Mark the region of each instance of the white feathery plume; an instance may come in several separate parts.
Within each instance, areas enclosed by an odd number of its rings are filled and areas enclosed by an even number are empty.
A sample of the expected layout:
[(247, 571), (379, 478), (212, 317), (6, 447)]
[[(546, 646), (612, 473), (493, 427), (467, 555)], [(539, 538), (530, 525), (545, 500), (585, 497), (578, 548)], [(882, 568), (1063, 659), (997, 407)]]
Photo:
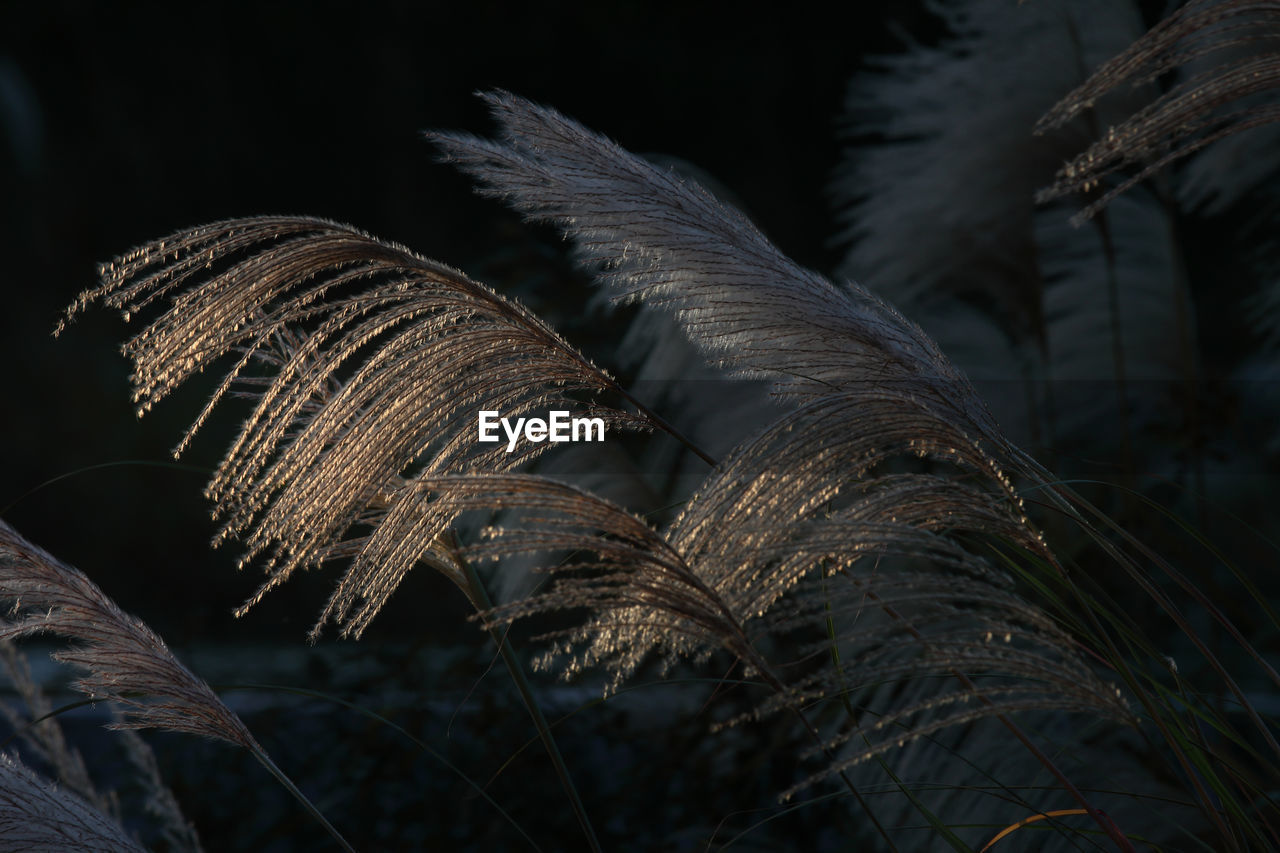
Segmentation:
[(6, 753), (0, 753), (0, 851), (58, 853), (69, 850), (108, 853), (143, 850), (120, 826), (76, 795), (58, 788)]

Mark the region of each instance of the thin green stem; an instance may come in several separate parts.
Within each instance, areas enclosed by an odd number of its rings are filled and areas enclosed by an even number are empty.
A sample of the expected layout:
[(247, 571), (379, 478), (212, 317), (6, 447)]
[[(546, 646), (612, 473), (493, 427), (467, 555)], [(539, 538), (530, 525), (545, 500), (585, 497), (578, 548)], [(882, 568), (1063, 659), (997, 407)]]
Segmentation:
[[(1073, 798), (1116, 845), (1118, 849), (1127, 853), (1133, 853), (1134, 849), (1131, 842), (1115, 824), (1099, 810), (1092, 806), (1084, 795), (1042, 750), (1004, 713), (995, 713), (994, 717), (1021, 743), (1062, 786), (1064, 791)], [(927, 644), (922, 634), (904, 617), (872, 590), (866, 592), (868, 599), (878, 602), (883, 612), (901, 625), (917, 640)], [(992, 706), (990, 698), (983, 694), (966, 674), (952, 668), (952, 675), (976, 698), (984, 705)]]
[[(936, 832), (956, 850), (962, 853), (971, 853), (972, 848), (963, 842), (915, 793), (907, 787), (884, 759), (878, 754), (873, 757), (882, 770)], [(831, 645), (830, 654), (840, 687), (840, 698), (850, 723), (857, 729), (861, 729), (856, 712), (849, 698), (849, 689), (840, 657), (838, 639), (830, 599), (826, 594), (826, 564), (822, 564), (826, 632)], [(870, 748), (870, 741), (864, 733), (861, 739)]]
[[(593, 853), (601, 853), (601, 848), (590, 820), (540, 706), (524, 673), (524, 669), (504, 633), (494, 626), (487, 629), (497, 647), (555, 769), (565, 793)], [(447, 538), (454, 559), (464, 575), (466, 582), (464, 591), (478, 612), (485, 613), (493, 610), (493, 604), (479, 576), (470, 562), (462, 558), (455, 535), (450, 531)]]
[(287, 775), (277, 767), (264, 750), (259, 747), (251, 747), (250, 751), (254, 756), (299, 802), (326, 830), (342, 848), (350, 853), (357, 853), (354, 849), (338, 831), (297, 787)]
[(541, 848), (525, 830), (482, 786), (444, 756), (401, 726), (379, 713), (329, 693), (288, 685), (244, 683), (216, 686), (218, 692), (242, 689), (281, 692), (318, 699), (336, 704), (368, 717), (388, 727), (411, 742), (421, 750), (457, 776), (498, 812), (529, 844), (536, 852), (541, 853)]
[(639, 412), (681, 443), (689, 450), (709, 465), (713, 467), (717, 464), (716, 460), (709, 454), (703, 450), (666, 420), (643, 404), (625, 389), (615, 383), (611, 383), (615, 391), (635, 407)]

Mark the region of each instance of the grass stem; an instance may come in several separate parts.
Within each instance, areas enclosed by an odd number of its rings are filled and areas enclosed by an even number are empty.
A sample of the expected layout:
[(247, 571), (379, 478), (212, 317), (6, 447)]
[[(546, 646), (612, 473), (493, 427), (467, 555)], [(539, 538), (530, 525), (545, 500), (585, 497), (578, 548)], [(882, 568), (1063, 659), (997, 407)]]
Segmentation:
[[(590, 820), (540, 706), (524, 673), (523, 667), (503, 632), (494, 626), (487, 629), (494, 641), (549, 756), (572, 808), (593, 853), (601, 853), (601, 848)], [(493, 605), (480, 577), (470, 562), (461, 556), (456, 538), (451, 531), (448, 538), (455, 561), (462, 570), (467, 583), (466, 592), (477, 612), (484, 613), (493, 609)]]
[(259, 748), (250, 750), (255, 758), (285, 787), (314, 819), (319, 822), (340, 846), (344, 850), (350, 853), (356, 853), (355, 849), (329, 822), (319, 810), (279, 767), (274, 763), (264, 750)]

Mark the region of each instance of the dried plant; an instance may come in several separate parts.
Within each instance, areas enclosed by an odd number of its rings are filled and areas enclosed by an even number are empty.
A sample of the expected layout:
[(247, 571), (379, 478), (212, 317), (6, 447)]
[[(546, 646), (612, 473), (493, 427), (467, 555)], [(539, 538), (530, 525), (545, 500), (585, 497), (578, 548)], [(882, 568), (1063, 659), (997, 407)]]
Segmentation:
[[(1280, 103), (1275, 96), (1280, 84), (1280, 3), (1251, 0), (1193, 0), (1161, 21), (1146, 34), (1101, 67), (1044, 115), (1036, 127), (1041, 132), (1052, 129), (1095, 107), (1109, 93), (1127, 83), (1144, 84), (1176, 70), (1193, 72), (1160, 96), (1113, 127), (1060, 169), (1056, 182), (1041, 193), (1042, 200), (1101, 188), (1101, 183), (1116, 171), (1135, 165), (1136, 171), (1098, 193), (1077, 216), (1077, 222), (1094, 215), (1120, 194), (1172, 163), (1231, 135), (1280, 122)], [(1209, 56), (1219, 60), (1206, 68)]]
[[(1099, 136), (1101, 127), (1140, 107), (1147, 90), (1123, 91), (1091, 113), (1035, 137), (1031, 131), (1041, 115), (1141, 32), (1141, 16), (1134, 2), (1043, 0), (1018, 6), (998, 0), (968, 0), (936, 7), (947, 35), (935, 46), (916, 45), (874, 61), (850, 83), (844, 121), (850, 142), (832, 188), (850, 248), (840, 270), (891, 300), (920, 324), (974, 381), (1009, 435), (1023, 445), (1056, 454), (1111, 459), (1123, 470), (1156, 470), (1177, 479), (1184, 446), (1168, 448), (1169, 423), (1189, 425), (1179, 444), (1192, 445), (1200, 422), (1197, 382), (1200, 356), (1175, 218), (1159, 196), (1138, 192), (1088, 229), (1070, 228), (1067, 202), (1036, 207), (1035, 194), (1066, 160)], [(1118, 424), (1119, 442), (1095, 428), (1099, 422)]]
[[(796, 779), (795, 789), (836, 776), (861, 800), (846, 771), (901, 744), (989, 717), (1018, 737), (1111, 837), (1127, 842), (1011, 720), (1014, 712), (1075, 712), (1128, 721), (1131, 713), (1119, 689), (1094, 671), (1078, 638), (1016, 590), (1016, 574), (988, 559), (1009, 549), (1031, 557), (1016, 570), (1061, 579), (1061, 569), (1025, 514), (1013, 477), (1047, 485), (1047, 475), (1005, 437), (970, 384), (918, 326), (855, 283), (839, 286), (785, 258), (745, 217), (687, 179), (635, 156), (550, 109), (498, 91), (485, 97), (502, 129), (497, 140), (433, 133), (448, 157), (526, 215), (562, 228), (610, 294), (667, 312), (716, 368), (769, 382), (786, 414), (722, 458), (673, 524), (660, 532), (619, 505), (554, 480), (514, 470), (546, 447), (524, 443), (511, 456), (473, 441), (478, 409), (521, 415), (586, 398), (615, 425), (675, 431), (632, 400), (635, 415), (599, 399), (627, 394), (529, 313), (455, 271), (345, 226), (313, 219), (259, 218), (219, 223), (158, 240), (105, 267), (103, 286), (82, 296), (68, 316), (99, 300), (130, 317), (151, 310), (155, 319), (126, 346), (141, 411), (224, 355), (236, 360), (192, 429), (228, 394), (250, 397), (255, 407), (208, 487), (228, 534), (246, 538), (245, 563), (258, 559), (270, 576), (246, 608), (296, 570), (340, 558), (353, 560), (315, 628), (332, 617), (357, 637), (415, 562), (436, 566), (487, 608), (469, 567), (471, 560), (550, 552), (585, 555), (560, 566), (546, 591), (483, 613), (491, 628), (539, 612), (586, 609), (586, 622), (563, 632), (544, 663), (569, 673), (600, 664), (619, 682), (650, 656), (701, 660), (725, 648), (774, 692), (750, 717), (784, 711), (798, 716), (821, 761)], [(449, 530), (467, 513), (499, 510), (515, 517), (479, 542), (458, 546)], [(932, 686), (922, 694), (880, 689), (887, 684)]]
[[(113, 823), (120, 820), (120, 804), (117, 791), (101, 792), (91, 779), (80, 752), (69, 745), (48, 697), (32, 676), (27, 656), (11, 641), (0, 642), (0, 655), (14, 687), (26, 705), (29, 719), (24, 717), (6, 703), (0, 703), (0, 711), (7, 719), (27, 749), (55, 772), (60, 783)], [(164, 838), (170, 850), (197, 853), (202, 849), (195, 829), (184, 817), (173, 793), (162, 780), (155, 755), (151, 748), (133, 728), (119, 729), (125, 754), (137, 771), (135, 777), (145, 792), (145, 809), (160, 821)]]
[(532, 219), (554, 223), (574, 238), (581, 254), (616, 300), (644, 300), (676, 316), (688, 336), (717, 364), (741, 376), (768, 378), (780, 396), (800, 399), (840, 391), (857, 394), (868, 388), (924, 400), (984, 432), (996, 432), (968, 384), (923, 332), (886, 303), (858, 286), (840, 288), (782, 255), (745, 216), (678, 174), (655, 166), (554, 112), (501, 92), (485, 96), (504, 132), (493, 142), (456, 134), (430, 134), (453, 162), (479, 179), (485, 193), (504, 199)]
[(100, 792), (94, 784), (80, 753), (67, 742), (62, 728), (53, 714), (53, 708), (48, 698), (32, 676), (27, 658), (11, 640), (0, 641), (0, 655), (13, 686), (26, 705), (27, 713), (25, 717), (7, 703), (0, 703), (0, 711), (28, 749), (56, 773), (59, 782), (103, 813), (114, 818), (119, 817), (118, 803), (114, 797)]
[(122, 730), (153, 728), (211, 738), (245, 748), (302, 803), (345, 849), (352, 849), (274, 763), (237, 716), (204, 682), (179, 662), (160, 637), (139, 620), (122, 612), (119, 607), (82, 573), (24, 539), (6, 523), (0, 519), (0, 597), (13, 603), (0, 625), (0, 642), (49, 632), (79, 642), (51, 656), (56, 660), (79, 668), (83, 674), (70, 685), (91, 699), (111, 701), (119, 714), (108, 727)]
[(8, 754), (0, 753), (0, 851), (102, 851), (108, 853), (123, 851), (139, 851), (143, 849), (115, 822), (74, 794), (60, 789), (42, 778)]
[[(175, 453), (180, 453), (216, 403), (230, 392), (253, 397), (257, 405), (206, 491), (225, 520), (220, 537), (248, 532), (242, 566), (263, 553), (269, 579), (244, 607), (249, 607), (298, 568), (345, 555), (355, 557), (315, 629), (332, 615), (357, 637), (415, 561), (426, 558), (449, 573), (452, 559), (436, 539), (451, 522), (423, 504), (411, 476), (471, 470), (509, 470), (539, 453), (546, 445), (523, 444), (510, 455), (503, 444), (481, 445), (474, 440), (479, 404), (515, 418), (552, 407), (583, 411), (570, 394), (619, 392), (615, 383), (522, 307), (434, 261), (339, 224), (306, 218), (259, 218), (219, 223), (159, 240), (104, 268), (102, 288), (84, 295), (69, 314), (98, 299), (128, 316), (172, 295), (167, 312), (125, 347), (135, 362), (135, 398), (143, 412), (189, 377), (229, 352), (240, 357)], [(601, 404), (588, 410), (614, 426), (652, 427), (654, 422)], [(255, 363), (276, 371), (274, 378), (248, 373)], [(349, 376), (341, 372), (352, 361), (359, 363)]]
[[(970, 0), (934, 6), (946, 36), (936, 46), (908, 43), (903, 51), (872, 59), (849, 83), (841, 125), (850, 144), (832, 186), (842, 227), (838, 238), (851, 248), (840, 270), (924, 317), (946, 295), (957, 296), (997, 314), (991, 332), (983, 338), (964, 324), (955, 333), (939, 322), (936, 333), (944, 344), (997, 347), (985, 339), (997, 335), (1041, 345), (1047, 336), (1038, 279), (1034, 195), (1066, 158), (1091, 141), (1091, 127), (1078, 120), (1036, 139), (1029, 133), (1037, 120), (1057, 99), (1079, 84), (1089, 69), (1124, 48), (1141, 33), (1140, 18), (1132, 3), (1106, 0), (1039, 0), (1019, 6), (997, 0)], [(1008, 376), (1010, 359), (978, 362), (974, 378)], [(946, 324), (958, 322), (947, 305)]]
[[(1037, 134), (1051, 134), (1066, 123), (1088, 119), (1107, 124), (1082, 151), (1076, 149), (1037, 196), (1041, 201), (1077, 196), (1081, 206), (1071, 222), (1105, 219), (1106, 208), (1115, 209), (1130, 197), (1152, 194), (1191, 217), (1194, 228), (1207, 217), (1234, 216), (1227, 256), (1237, 260), (1246, 276), (1255, 279), (1241, 304), (1264, 346), (1236, 369), (1236, 377), (1255, 389), (1255, 410), (1274, 409), (1275, 344), (1280, 318), (1273, 234), (1280, 209), (1274, 190), (1276, 163), (1274, 155), (1280, 144), (1280, 3), (1232, 0), (1194, 0), (1171, 12), (1147, 33), (1100, 67), (1038, 120)], [(1130, 90), (1152, 93), (1135, 105), (1117, 107), (1117, 100), (1132, 101)], [(1274, 454), (1279, 445), (1273, 437), (1262, 450)], [(1198, 416), (1191, 424), (1201, 430)]]
[(79, 641), (78, 645), (56, 653), (54, 659), (77, 667), (85, 673), (71, 685), (93, 699), (111, 700), (124, 710), (124, 717), (112, 726), (123, 728), (158, 728), (218, 739), (252, 750), (261, 750), (237, 716), (219, 700), (210, 688), (176, 659), (161, 639), (142, 622), (124, 613), (80, 571), (64, 564), (17, 534), (9, 525), (0, 520), (0, 591), (14, 606), (0, 627), (0, 639), (8, 640), (47, 632)]
[(203, 849), (196, 829), (184, 816), (173, 792), (164, 781), (154, 752), (136, 731), (126, 728), (121, 734), (126, 756), (133, 765), (145, 795), (145, 810), (159, 821), (163, 838), (170, 850), (176, 853), (202, 853)]

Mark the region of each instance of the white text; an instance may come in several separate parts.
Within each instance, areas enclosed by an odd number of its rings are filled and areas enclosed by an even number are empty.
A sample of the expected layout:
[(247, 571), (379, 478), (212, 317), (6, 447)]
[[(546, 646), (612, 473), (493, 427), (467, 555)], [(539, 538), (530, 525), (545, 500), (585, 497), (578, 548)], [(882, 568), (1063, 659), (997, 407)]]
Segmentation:
[(496, 410), (483, 410), (479, 412), (478, 429), (478, 442), (491, 443), (501, 441), (497, 429), (500, 424), (507, 438), (507, 453), (513, 451), (522, 432), (526, 441), (535, 443), (549, 440), (553, 442), (604, 441), (605, 421), (598, 417), (591, 418), (571, 417), (568, 410), (552, 410), (547, 420), (540, 418), (517, 418), (513, 424), (510, 418), (500, 417)]

